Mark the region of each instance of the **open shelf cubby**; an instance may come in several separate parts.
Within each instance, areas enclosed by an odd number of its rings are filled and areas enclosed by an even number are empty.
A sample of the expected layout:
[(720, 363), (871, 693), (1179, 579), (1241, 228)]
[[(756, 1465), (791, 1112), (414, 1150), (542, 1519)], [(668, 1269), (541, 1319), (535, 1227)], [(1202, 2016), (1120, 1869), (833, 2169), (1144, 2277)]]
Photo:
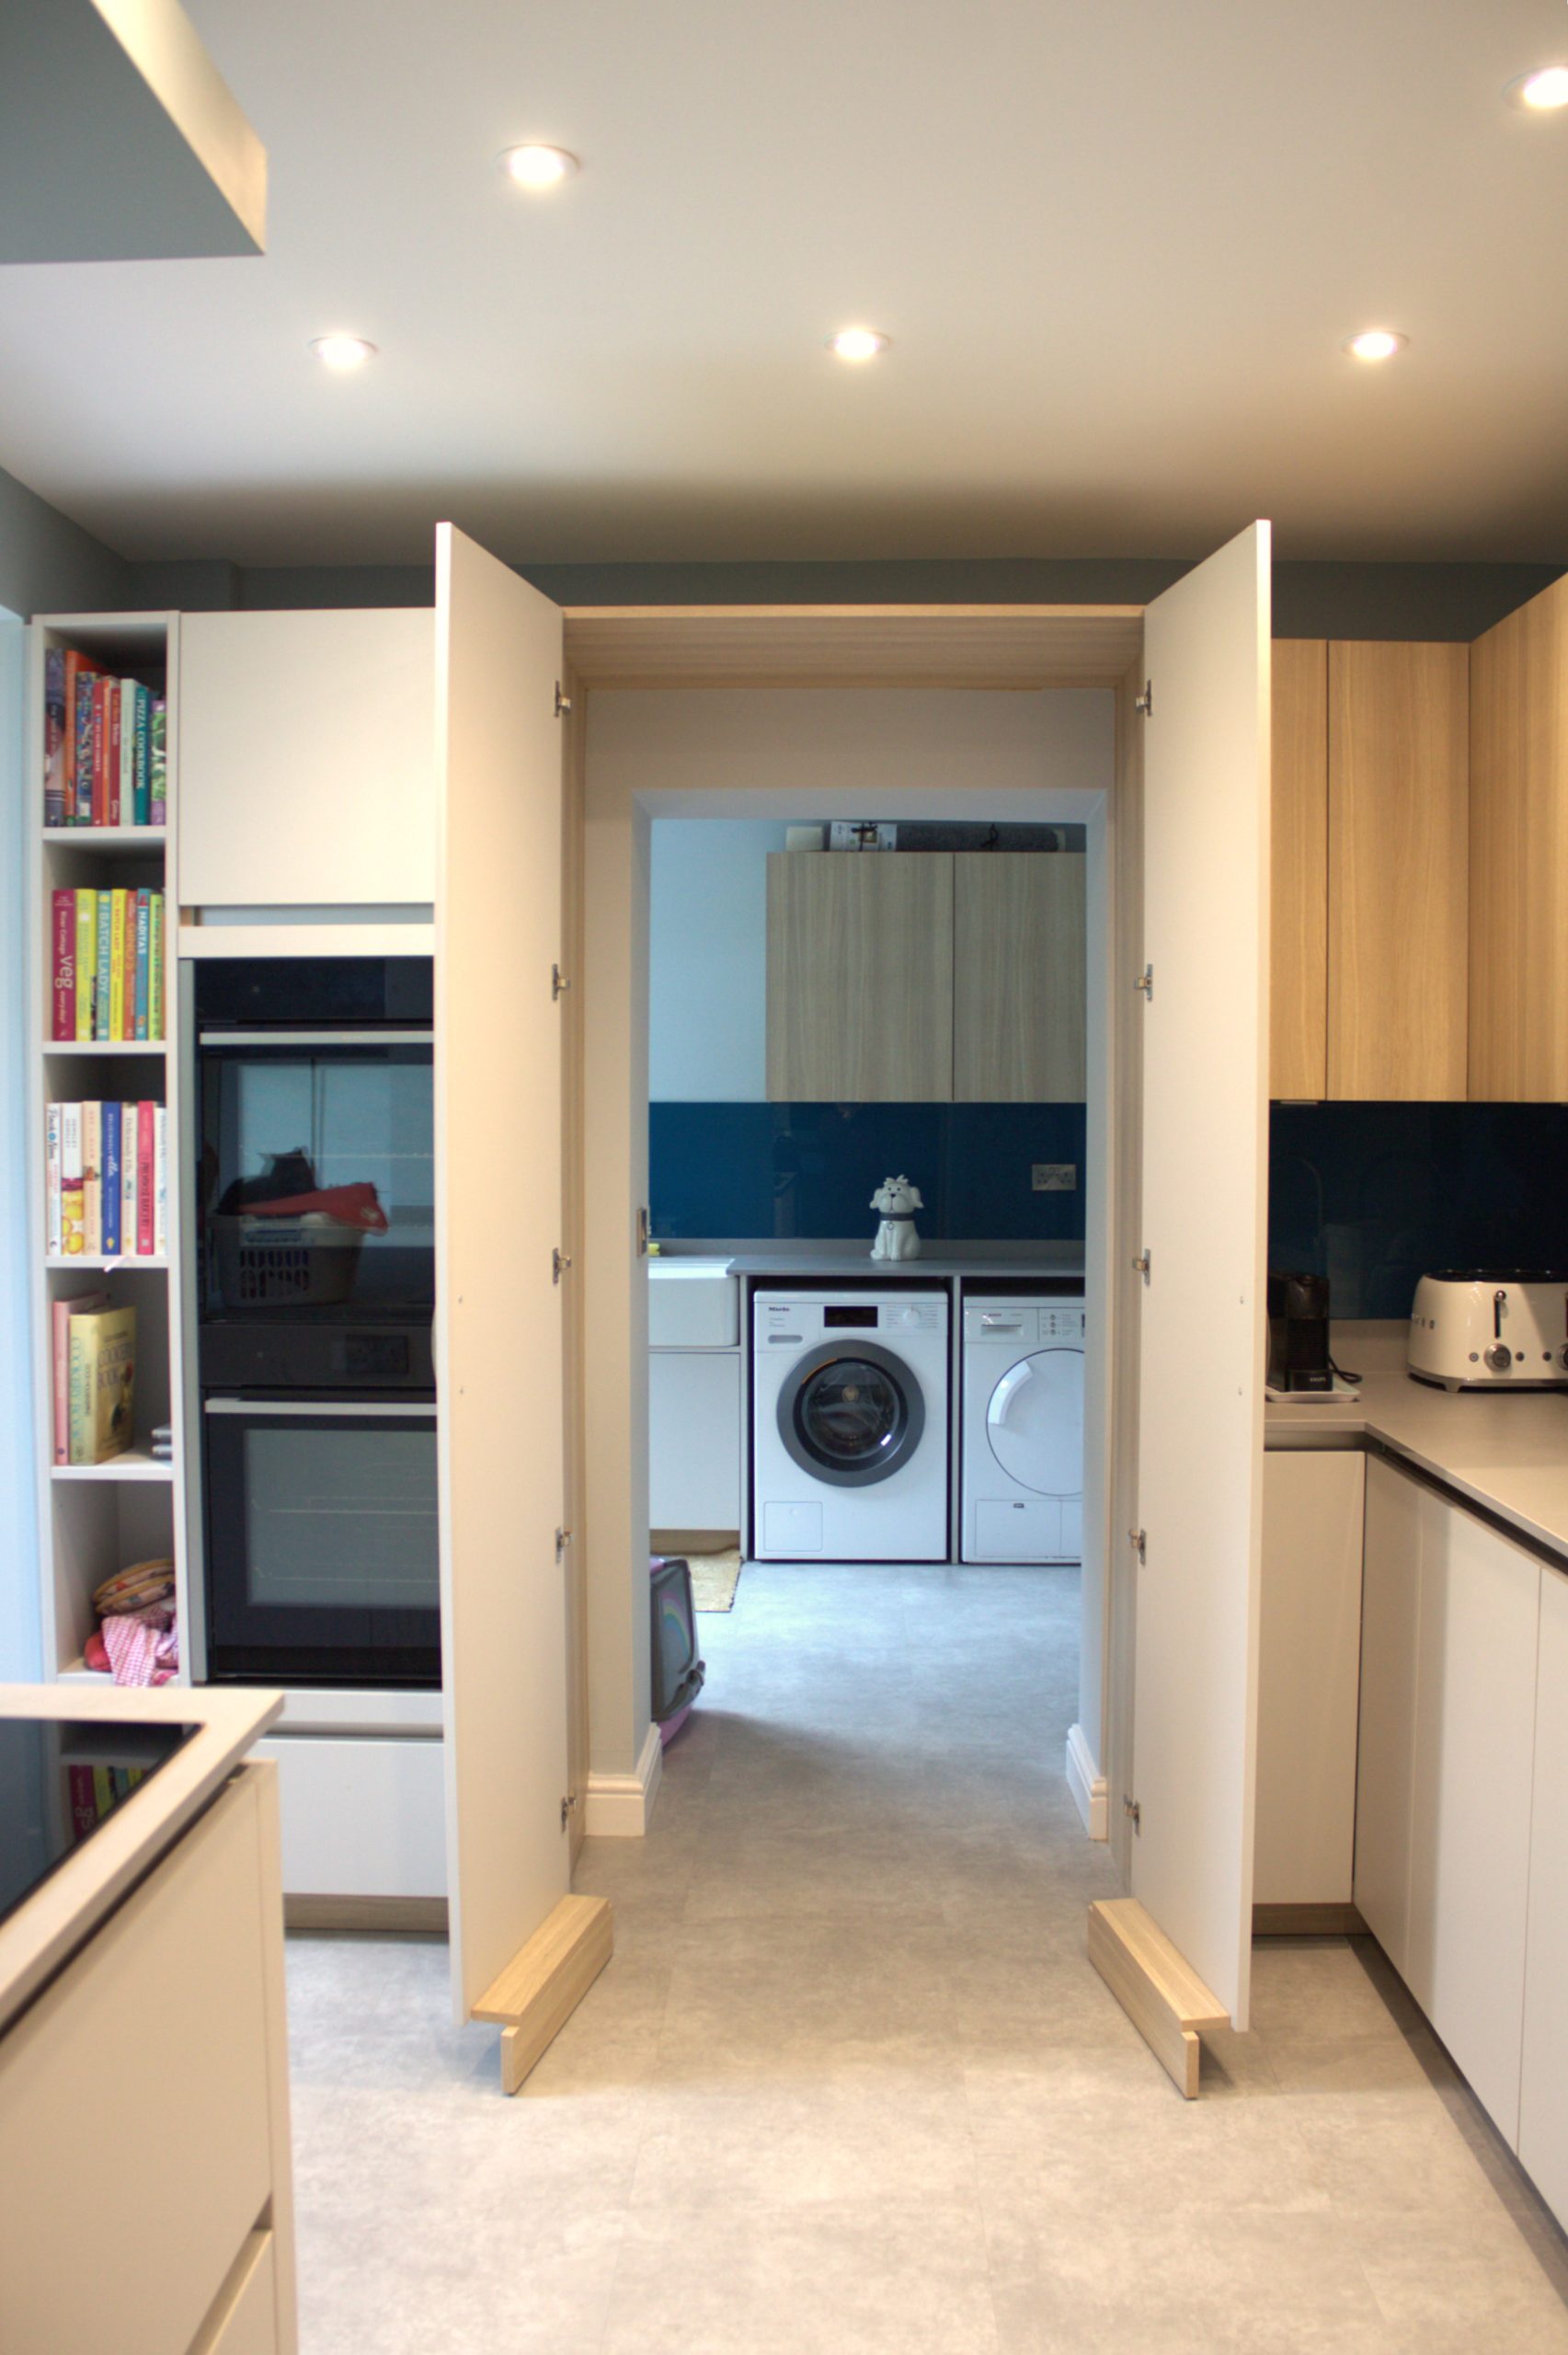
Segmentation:
[[(188, 1625), (180, 1366), (180, 1263), (177, 1184), (178, 1056), (177, 986), (177, 615), (44, 615), (29, 631), (28, 782), (32, 846), (29, 890), (32, 1057), (29, 1074), (30, 1220), (40, 1545), (46, 1675), (83, 1676), (83, 1647), (95, 1629), (92, 1591), (110, 1573), (134, 1561), (166, 1555), (174, 1560), (180, 1625)], [(117, 678), (134, 678), (165, 695), (167, 823), (156, 827), (44, 824), (47, 664), (50, 652), (70, 649)], [(166, 1116), (166, 1249), (154, 1255), (67, 1255), (49, 1250), (46, 1153), (48, 1108), (53, 1103), (155, 1101)], [(144, 1040), (54, 1040), (53, 894), (91, 889), (161, 890), (164, 895), (163, 1038)], [(134, 1304), (137, 1312), (134, 1435), (132, 1448), (100, 1465), (55, 1464), (52, 1334), (53, 1304), (89, 1292), (107, 1292), (110, 1305)], [(157, 1424), (173, 1428), (173, 1460), (154, 1458), (151, 1433)]]

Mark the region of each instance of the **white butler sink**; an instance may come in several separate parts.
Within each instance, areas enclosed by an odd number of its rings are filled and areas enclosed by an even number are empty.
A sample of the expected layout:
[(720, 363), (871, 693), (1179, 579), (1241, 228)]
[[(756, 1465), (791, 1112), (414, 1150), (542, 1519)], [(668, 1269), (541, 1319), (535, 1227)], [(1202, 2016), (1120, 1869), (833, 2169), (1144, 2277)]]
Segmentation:
[(727, 1273), (727, 1259), (693, 1258), (659, 1258), (648, 1259), (649, 1294), (649, 1347), (733, 1349), (738, 1347), (738, 1280)]

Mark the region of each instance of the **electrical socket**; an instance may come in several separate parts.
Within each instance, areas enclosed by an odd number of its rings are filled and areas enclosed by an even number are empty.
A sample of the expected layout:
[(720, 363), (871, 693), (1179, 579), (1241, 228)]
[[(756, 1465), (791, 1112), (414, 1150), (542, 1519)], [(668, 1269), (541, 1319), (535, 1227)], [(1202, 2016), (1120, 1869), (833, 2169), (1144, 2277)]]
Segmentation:
[(1074, 1164), (1033, 1164), (1032, 1168), (1032, 1191), (1065, 1191), (1077, 1190), (1077, 1169)]

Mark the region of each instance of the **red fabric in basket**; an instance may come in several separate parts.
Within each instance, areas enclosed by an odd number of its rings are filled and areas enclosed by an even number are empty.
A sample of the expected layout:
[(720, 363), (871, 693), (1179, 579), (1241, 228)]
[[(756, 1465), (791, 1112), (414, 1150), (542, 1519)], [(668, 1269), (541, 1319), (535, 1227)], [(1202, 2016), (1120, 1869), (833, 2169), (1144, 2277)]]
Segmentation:
[(372, 1182), (364, 1181), (266, 1200), (245, 1202), (242, 1214), (248, 1216), (298, 1216), (309, 1213), (321, 1213), (370, 1233), (385, 1234), (389, 1223)]

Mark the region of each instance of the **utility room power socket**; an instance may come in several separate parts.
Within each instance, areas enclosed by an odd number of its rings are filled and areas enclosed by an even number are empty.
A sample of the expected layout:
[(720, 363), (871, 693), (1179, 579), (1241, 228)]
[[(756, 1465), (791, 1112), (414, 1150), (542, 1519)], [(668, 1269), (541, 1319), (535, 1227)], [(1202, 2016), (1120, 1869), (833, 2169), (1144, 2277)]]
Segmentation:
[(1071, 1164), (1033, 1164), (1032, 1168), (1032, 1191), (1069, 1191), (1077, 1189), (1077, 1166)]

